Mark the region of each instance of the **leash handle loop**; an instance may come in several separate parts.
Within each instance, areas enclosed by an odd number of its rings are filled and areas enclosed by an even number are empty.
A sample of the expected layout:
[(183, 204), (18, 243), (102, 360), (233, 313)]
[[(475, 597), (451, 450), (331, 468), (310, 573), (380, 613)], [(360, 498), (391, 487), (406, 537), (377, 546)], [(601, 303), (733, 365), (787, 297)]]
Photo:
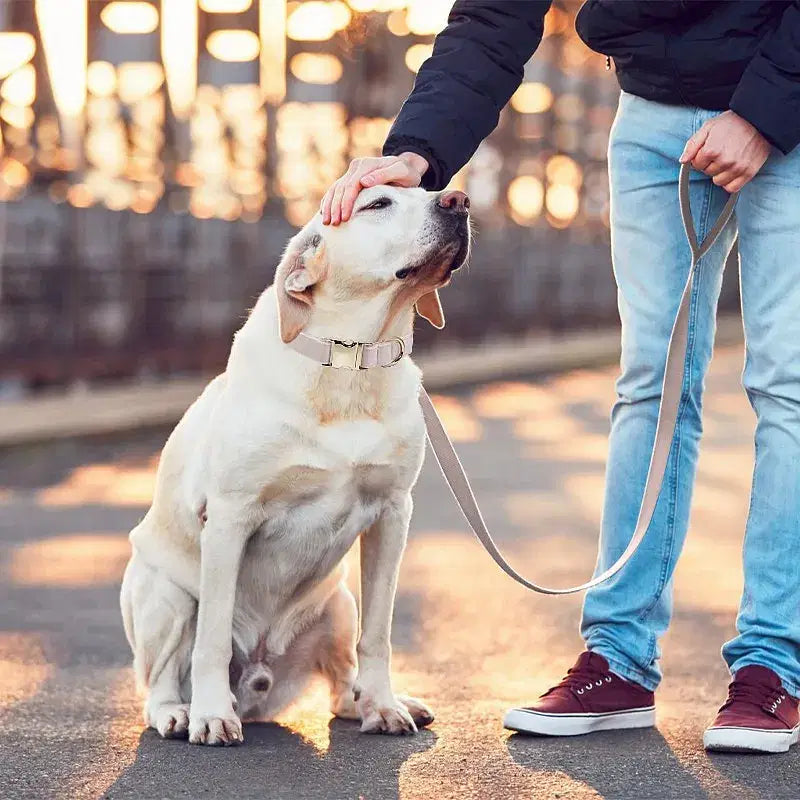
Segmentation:
[(689, 163), (681, 164), (679, 179), (679, 203), (683, 225), (692, 254), (694, 264), (709, 251), (727, 224), (733, 214), (738, 197), (738, 193), (731, 194), (718, 218), (702, 242), (698, 243), (696, 231), (692, 217), (689, 194), (689, 185), (691, 168)]
[(636, 552), (650, 525), (662, 486), (679, 412), (688, 342), (689, 321), (693, 281), (698, 261), (712, 246), (730, 219), (738, 196), (731, 195), (718, 219), (702, 243), (698, 244), (689, 201), (689, 164), (681, 167), (679, 179), (679, 198), (681, 215), (692, 255), (691, 264), (669, 341), (664, 379), (655, 438), (645, 487), (636, 525), (627, 547), (612, 565), (583, 584), (565, 588), (549, 588), (526, 579), (509, 564), (495, 543), (487, 527), (463, 466), (427, 392), (422, 388), (419, 398), (426, 426), (428, 439), (441, 470), (465, 519), (481, 543), (500, 568), (513, 579), (530, 590), (547, 595), (564, 595), (586, 590), (606, 581), (620, 571)]

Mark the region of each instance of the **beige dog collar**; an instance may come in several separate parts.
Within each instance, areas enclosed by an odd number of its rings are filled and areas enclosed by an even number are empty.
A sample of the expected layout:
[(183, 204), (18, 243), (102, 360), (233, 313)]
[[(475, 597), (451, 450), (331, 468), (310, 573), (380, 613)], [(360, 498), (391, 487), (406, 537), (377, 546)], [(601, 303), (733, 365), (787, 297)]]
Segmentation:
[(324, 366), (357, 370), (392, 366), (411, 353), (413, 345), (413, 334), (403, 337), (396, 337), (386, 341), (362, 343), (349, 340), (342, 340), (314, 337), (301, 332), (289, 345), (292, 349)]

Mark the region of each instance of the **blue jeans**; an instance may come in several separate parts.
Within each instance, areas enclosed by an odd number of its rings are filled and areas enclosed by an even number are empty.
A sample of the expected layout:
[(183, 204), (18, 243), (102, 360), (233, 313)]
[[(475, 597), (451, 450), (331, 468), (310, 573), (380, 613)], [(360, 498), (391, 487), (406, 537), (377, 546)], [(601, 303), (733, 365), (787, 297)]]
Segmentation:
[[(745, 587), (737, 620), (738, 635), (723, 646), (723, 656), (732, 673), (750, 663), (774, 669), (791, 695), (800, 696), (800, 362), (800, 146), (786, 156), (774, 150), (757, 176), (741, 190), (735, 217), (699, 265), (692, 298), (689, 339), (681, 404), (665, 480), (650, 528), (634, 558), (618, 575), (586, 594), (581, 631), (589, 649), (605, 655), (613, 671), (652, 690), (659, 684), (659, 639), (668, 627), (672, 610), (672, 576), (686, 536), (701, 433), (701, 405), (704, 377), (712, 355), (716, 309), (724, 263), (738, 231), (741, 291), (746, 344), (743, 384), (757, 417), (755, 466), (744, 548)], [(622, 325), (622, 359), (612, 420), (598, 570), (605, 569), (622, 553), (634, 529), (654, 438), (668, 338), (691, 261), (677, 202), (678, 158), (687, 139), (718, 111), (663, 105), (623, 93), (611, 136), (609, 152), (612, 251)], [(700, 172), (692, 172), (690, 195), (698, 239), (702, 240), (724, 206), (727, 194)]]

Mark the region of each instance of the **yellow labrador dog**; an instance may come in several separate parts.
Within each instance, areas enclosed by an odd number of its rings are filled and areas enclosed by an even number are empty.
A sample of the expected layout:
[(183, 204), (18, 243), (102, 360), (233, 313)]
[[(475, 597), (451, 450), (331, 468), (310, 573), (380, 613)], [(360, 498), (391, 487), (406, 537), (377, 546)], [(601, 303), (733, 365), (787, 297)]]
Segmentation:
[[(466, 260), (470, 239), (467, 197), (461, 192), (432, 193), (381, 186), (361, 192), (353, 219), (338, 227), (323, 226), (319, 215), (290, 241), (275, 277), (234, 339), (226, 371), (211, 382), (172, 432), (161, 456), (153, 505), (131, 534), (133, 550), (120, 593), (123, 617), (139, 684), (146, 690), (145, 721), (164, 737), (185, 735), (195, 744), (230, 744), (243, 741), (241, 719), (270, 719), (294, 700), (315, 674), (328, 679), (333, 714), (360, 720), (364, 732), (411, 733), (434, 718), (422, 701), (394, 694), (390, 679), (390, 628), (398, 572), (412, 512), (411, 493), (424, 457), (424, 425), (418, 400), (421, 374), (409, 358), (414, 308), (437, 327), (445, 324), (437, 291)], [(362, 615), (359, 628), (355, 600), (346, 586), (343, 558), (360, 535)]]

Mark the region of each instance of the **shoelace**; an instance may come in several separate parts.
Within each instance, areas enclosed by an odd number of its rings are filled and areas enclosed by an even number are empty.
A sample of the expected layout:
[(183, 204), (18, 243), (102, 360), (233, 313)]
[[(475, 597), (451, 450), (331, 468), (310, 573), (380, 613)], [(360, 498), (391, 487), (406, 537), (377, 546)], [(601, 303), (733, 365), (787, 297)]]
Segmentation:
[(613, 680), (610, 674), (590, 667), (587, 665), (579, 668), (570, 668), (564, 679), (556, 686), (545, 693), (544, 697), (557, 689), (566, 688), (580, 695), (609, 683)]
[(748, 704), (756, 707), (761, 710), (774, 714), (780, 705), (785, 699), (786, 695), (782, 688), (776, 689), (757, 684), (733, 681), (728, 688), (728, 698), (723, 706), (723, 710), (729, 707), (735, 702)]

